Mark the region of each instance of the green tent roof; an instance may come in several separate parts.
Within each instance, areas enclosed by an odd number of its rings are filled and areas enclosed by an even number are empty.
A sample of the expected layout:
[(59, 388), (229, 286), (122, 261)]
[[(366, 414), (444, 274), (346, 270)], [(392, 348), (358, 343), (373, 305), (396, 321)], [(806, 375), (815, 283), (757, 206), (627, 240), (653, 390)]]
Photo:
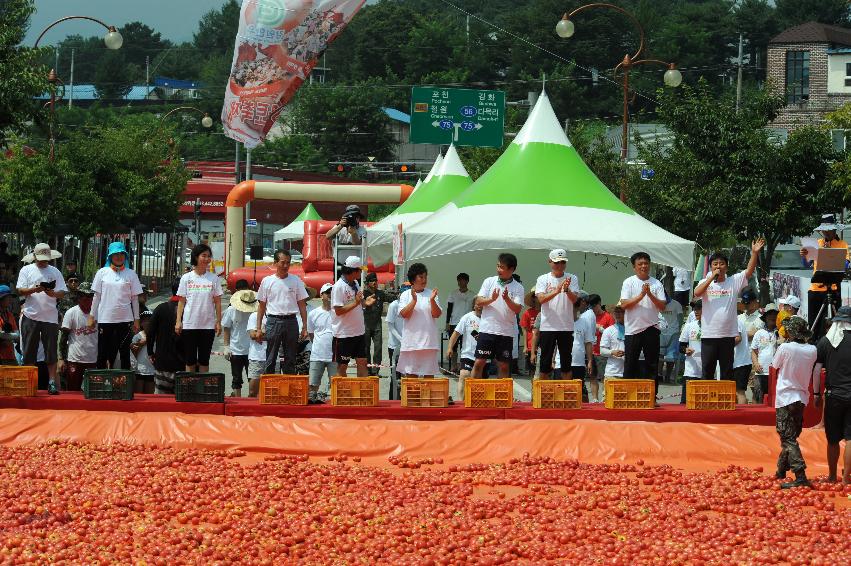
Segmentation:
[(292, 222), (314, 220), (323, 220), (319, 214), (316, 210), (312, 203), (308, 203), (302, 211)]

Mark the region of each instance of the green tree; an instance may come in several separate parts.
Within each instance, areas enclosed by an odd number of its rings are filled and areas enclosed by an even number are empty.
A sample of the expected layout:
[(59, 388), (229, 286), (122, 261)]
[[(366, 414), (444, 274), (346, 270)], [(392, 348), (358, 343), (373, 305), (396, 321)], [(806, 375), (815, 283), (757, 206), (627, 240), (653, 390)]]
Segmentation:
[(832, 172), (831, 181), (835, 189), (842, 192), (846, 200), (851, 200), (851, 153), (848, 133), (851, 131), (851, 102), (846, 104), (826, 116), (826, 122), (825, 127), (828, 129), (834, 129), (845, 130), (845, 143), (846, 149), (831, 165)]
[(782, 29), (794, 26), (810, 21), (815, 21), (828, 24), (843, 26), (851, 24), (849, 17), (851, 13), (847, 0), (775, 0), (777, 15), (781, 23)]
[(800, 128), (791, 133), (786, 143), (781, 145), (771, 140), (767, 127), (783, 103), (782, 99), (765, 92), (749, 92), (737, 114), (734, 99), (729, 96), (716, 97), (704, 80), (695, 87), (661, 94), (660, 117), (672, 132), (675, 140), (669, 149), (658, 144), (642, 147), (642, 156), (655, 172), (654, 181), (640, 184), (629, 193), (629, 204), (644, 216), (678, 235), (696, 240), (704, 248), (716, 248), (733, 240), (748, 241), (760, 235), (768, 242), (760, 256), (759, 273), (763, 291), (767, 294), (767, 280), (775, 247), (791, 237), (810, 233), (826, 203), (843, 204), (846, 195), (830, 181), (830, 161), (835, 158), (830, 138), (824, 131), (810, 127)]
[(198, 31), (194, 35), (194, 45), (206, 53), (219, 55), (226, 54), (232, 54), (238, 29), (239, 22), (240, 6), (235, 0), (227, 0), (219, 10), (211, 10), (204, 15), (199, 23)]
[(160, 128), (155, 117), (141, 115), (119, 119), (113, 124), (73, 132), (64, 143), (58, 145), (55, 162), (49, 162), (44, 151), (29, 157), (19, 150), (9, 159), (0, 162), (0, 198), (23, 224), (31, 226), (33, 234), (41, 236), (51, 234), (57, 225), (70, 226), (74, 235), (85, 238), (99, 231), (112, 232), (137, 226), (175, 223), (177, 219), (181, 195), (190, 176), (178, 159), (171, 158), (166, 140), (170, 132)]
[(99, 98), (103, 100), (118, 100), (125, 96), (132, 88), (134, 81), (134, 70), (129, 64), (121, 51), (108, 51), (102, 56), (95, 74), (93, 82)]
[[(0, 5), (0, 78), (0, 131), (22, 131), (26, 122), (32, 118), (37, 111), (37, 106), (32, 102), (33, 98), (47, 91), (47, 68), (36, 64), (38, 51), (20, 46), (29, 26), (29, 19), (35, 8), (33, 0), (4, 0)], [(4, 137), (3, 145), (7, 144)]]
[(750, 67), (755, 69), (755, 76), (762, 79), (766, 76), (764, 64), (767, 59), (767, 49), (770, 39), (781, 31), (775, 8), (766, 0), (743, 0), (735, 7), (734, 19), (736, 30), (742, 34), (745, 42), (745, 55)]

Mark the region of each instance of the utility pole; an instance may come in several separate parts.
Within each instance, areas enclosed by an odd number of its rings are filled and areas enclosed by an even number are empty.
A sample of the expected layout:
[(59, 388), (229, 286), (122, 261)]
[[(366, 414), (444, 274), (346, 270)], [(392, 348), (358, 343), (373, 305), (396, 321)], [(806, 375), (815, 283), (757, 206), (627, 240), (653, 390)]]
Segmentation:
[(146, 70), (146, 87), (148, 87), (150, 83), (149, 77), (150, 67), (150, 60), (149, 56), (146, 56), (145, 60)]
[(743, 36), (740, 32), (739, 37), (738, 62), (738, 71), (736, 95), (736, 112), (739, 112), (740, 103), (742, 91), (743, 60)]
[(68, 101), (68, 107), (71, 108), (73, 101), (74, 76), (74, 66), (75, 52), (75, 48), (72, 48), (71, 51), (70, 76), (70, 87)]
[[(252, 172), (251, 173), (252, 155), (251, 148), (246, 147), (245, 151), (246, 153), (246, 181), (251, 180)], [(245, 209), (246, 215), (246, 220), (251, 218), (251, 203), (250, 201), (246, 203)], [(249, 227), (245, 226), (246, 235), (248, 235)], [(249, 246), (250, 244), (250, 237), (249, 239)]]

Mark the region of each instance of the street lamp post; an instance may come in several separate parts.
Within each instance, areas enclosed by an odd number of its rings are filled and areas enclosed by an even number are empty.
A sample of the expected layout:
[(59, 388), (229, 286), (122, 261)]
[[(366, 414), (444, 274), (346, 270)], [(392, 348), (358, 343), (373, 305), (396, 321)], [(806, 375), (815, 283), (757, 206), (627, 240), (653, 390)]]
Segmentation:
[[(184, 111), (196, 112), (202, 115), (201, 124), (203, 127), (208, 129), (212, 127), (213, 121), (209, 114), (193, 106), (182, 106), (173, 109), (165, 114), (160, 119), (160, 129), (162, 126), (166, 118), (177, 112)], [(168, 143), (170, 147), (174, 147), (174, 140), (169, 137)]]
[[(107, 48), (113, 50), (119, 49), (123, 43), (123, 38), (115, 27), (107, 24), (96, 18), (88, 16), (68, 16), (59, 19), (50, 24), (43, 30), (35, 41), (34, 48), (38, 47), (41, 40), (48, 31), (57, 25), (65, 21), (77, 19), (89, 20), (98, 23), (106, 29), (107, 33), (104, 37), (104, 42)], [(51, 69), (48, 76), (48, 81), (51, 86), (51, 93), (50, 100), (47, 104), (50, 108), (49, 139), (49, 159), (52, 163), (55, 159), (55, 135), (54, 131), (55, 111), (55, 104), (61, 100), (61, 96), (57, 98), (56, 94), (58, 86), (64, 86), (63, 81), (58, 77), (55, 69)]]
[[(569, 13), (565, 13), (562, 19), (556, 24), (556, 34), (562, 38), (571, 38), (575, 32), (575, 25), (572, 18), (581, 12), (591, 8), (606, 8), (614, 10), (627, 16), (639, 32), (639, 48), (633, 55), (627, 53), (624, 58), (614, 69), (615, 77), (620, 69), (622, 74), (623, 100), (621, 159), (625, 168), (627, 163), (629, 138), (628, 132), (629, 118), (629, 73), (633, 67), (644, 64), (659, 64), (667, 67), (663, 77), (664, 84), (669, 87), (678, 87), (682, 81), (682, 75), (676, 68), (675, 64), (655, 59), (640, 59), (645, 47), (645, 34), (643, 28), (637, 18), (630, 12), (616, 5), (605, 3), (591, 3), (577, 8)], [(620, 195), (620, 200), (625, 201), (625, 186), (626, 176), (624, 175)]]

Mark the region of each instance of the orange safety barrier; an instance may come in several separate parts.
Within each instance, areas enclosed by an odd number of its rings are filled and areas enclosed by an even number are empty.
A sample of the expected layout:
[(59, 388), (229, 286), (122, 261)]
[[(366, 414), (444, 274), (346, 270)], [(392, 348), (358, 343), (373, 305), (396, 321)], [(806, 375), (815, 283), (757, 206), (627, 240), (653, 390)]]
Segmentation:
[[(763, 466), (767, 474), (773, 471), (779, 451), (779, 440), (773, 427), (746, 425), (720, 425), (685, 423), (614, 422), (590, 420), (523, 420), (421, 421), (324, 419), (290, 419), (274, 417), (237, 417), (172, 413), (134, 413), (74, 411), (37, 411), (6, 409), (0, 411), (0, 444), (23, 445), (58, 439), (103, 443), (116, 441), (201, 449), (239, 449), (254, 453), (283, 453), (322, 456), (342, 454), (361, 457), (372, 463), (381, 464), (391, 455), (413, 458), (442, 457), (446, 463), (503, 462), (526, 453), (563, 459), (574, 458), (590, 463), (632, 462), (642, 458), (649, 464), (667, 464), (687, 470), (711, 470), (732, 464), (752, 467)], [(803, 430), (800, 443), (812, 477), (826, 472), (824, 432), (819, 430)]]

